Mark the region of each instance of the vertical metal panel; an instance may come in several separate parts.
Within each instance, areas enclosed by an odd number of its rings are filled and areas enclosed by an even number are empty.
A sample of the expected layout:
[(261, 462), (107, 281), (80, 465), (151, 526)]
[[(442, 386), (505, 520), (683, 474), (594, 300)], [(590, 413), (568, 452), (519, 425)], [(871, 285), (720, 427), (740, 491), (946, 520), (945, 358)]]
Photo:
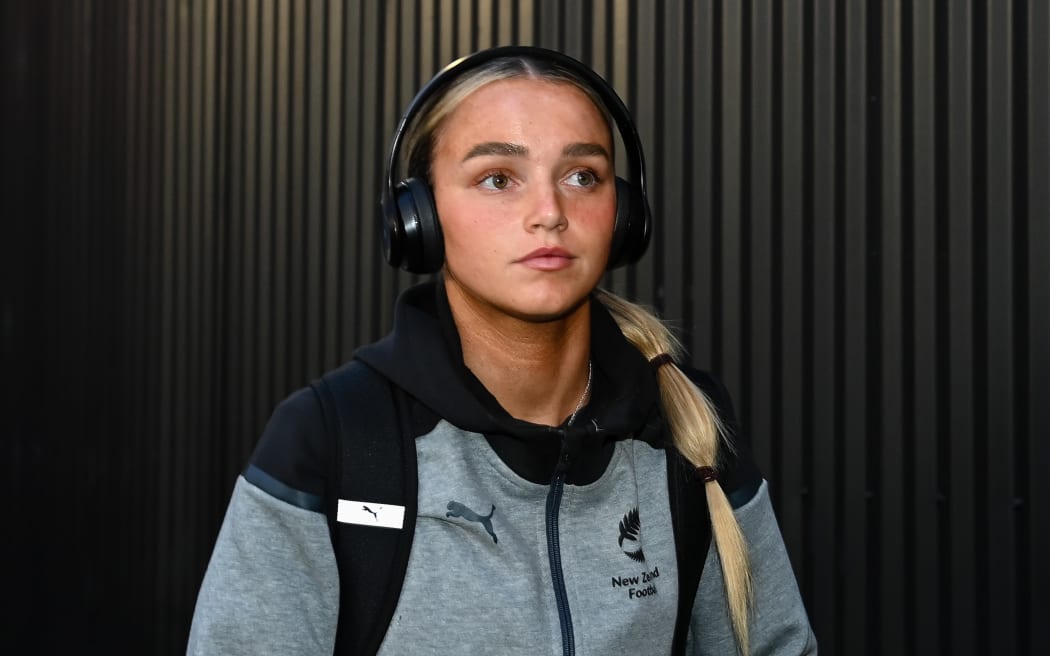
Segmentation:
[(1028, 354), (1019, 358), (1019, 368), (1027, 374), (1021, 381), (1025, 394), (1017, 393), (1027, 411), (1021, 416), (1026, 423), (1027, 452), (1020, 453), (1023, 468), (1026, 460), (1028, 486), (1025, 513), (1030, 539), (1020, 543), (1027, 568), (1027, 594), (1018, 601), (1020, 609), (1028, 608), (1028, 617), (1027, 646), (1033, 651), (1040, 645), (1050, 644), (1050, 623), (1043, 620), (1050, 615), (1050, 600), (1043, 592), (1050, 584), (1050, 567), (1039, 566), (1039, 554), (1050, 553), (1050, 523), (1045, 519), (1050, 514), (1050, 451), (1050, 405), (1044, 401), (1050, 397), (1050, 260), (1046, 255), (1050, 250), (1050, 107), (1050, 10), (1050, 3), (1030, 1), (1022, 5), (1028, 12), (1022, 16), (1022, 25), (1027, 26), (1026, 47), (1018, 56), (1027, 58), (1026, 116), (1027, 170), (1015, 172), (1023, 180), (1027, 205), (1027, 237), (1026, 267), (1021, 274), (1027, 276), (1027, 320), (1024, 349)]
[(810, 75), (806, 69), (806, 14), (802, 3), (774, 3), (774, 62), (772, 102), (774, 108), (771, 211), (773, 215), (775, 248), (772, 255), (775, 263), (770, 325), (780, 326), (780, 334), (771, 331), (776, 356), (769, 374), (773, 384), (773, 405), (770, 419), (773, 466), (779, 473), (779, 519), (800, 586), (806, 598), (812, 599), (813, 561), (809, 528), (812, 479), (807, 470), (810, 463), (811, 433), (807, 428), (806, 394), (807, 366), (805, 359), (805, 294), (803, 256), (807, 247), (805, 240), (806, 129), (807, 113), (804, 104)]
[(654, 297), (668, 316), (686, 317), (685, 249), (681, 246), (686, 243), (686, 227), (690, 217), (684, 216), (694, 192), (691, 176), (688, 171), (685, 143), (682, 137), (682, 127), (689, 119), (690, 79), (686, 76), (691, 60), (689, 26), (686, 20), (686, 8), (680, 4), (667, 4), (661, 17), (656, 66), (660, 70), (659, 87), (653, 94), (665, 120), (656, 124), (659, 152), (650, 147), (646, 150), (652, 165), (661, 160), (660, 175), (652, 179), (652, 194), (660, 196), (659, 229), (655, 231), (651, 245), (652, 260), (656, 269), (654, 273)]
[(741, 218), (742, 184), (741, 145), (743, 113), (738, 110), (742, 107), (743, 3), (727, 2), (715, 6), (716, 45), (716, 100), (714, 121), (715, 141), (713, 148), (716, 157), (713, 186), (714, 209), (712, 238), (714, 273), (711, 283), (714, 287), (712, 311), (715, 315), (712, 366), (718, 371), (727, 387), (734, 392), (738, 414), (748, 416), (746, 393), (742, 394), (741, 377), (743, 332), (741, 307), (746, 301), (741, 282), (742, 267)]
[[(626, 102), (629, 94), (630, 10), (630, 3), (626, 0), (613, 0), (610, 9), (610, 20), (607, 24), (612, 33), (609, 38), (608, 45), (611, 49), (608, 58), (605, 74), (606, 79), (618, 90)], [(621, 269), (612, 272), (606, 276), (608, 286), (614, 289), (623, 289), (627, 283), (628, 271)], [(619, 151), (616, 160), (622, 161)]]
[(582, 60), (590, 59), (590, 53), (586, 51), (590, 41), (589, 34), (591, 26), (586, 23), (590, 16), (585, 16), (585, 12), (589, 13), (588, 8), (584, 2), (575, 3), (559, 3), (558, 12), (561, 16), (556, 16), (559, 27), (555, 26), (555, 30), (559, 35), (559, 42), (556, 47), (561, 51)]
[(252, 419), (257, 418), (266, 412), (266, 400), (272, 396), (270, 392), (273, 375), (272, 359), (276, 350), (273, 345), (273, 336), (276, 328), (271, 317), (271, 309), (276, 288), (274, 247), (275, 235), (275, 216), (279, 211), (276, 200), (278, 187), (283, 187), (283, 181), (275, 173), (280, 160), (275, 137), (282, 128), (276, 116), (277, 100), (281, 95), (275, 91), (278, 82), (277, 9), (274, 0), (258, 0), (255, 80), (257, 85), (255, 103), (257, 108), (255, 192), (257, 207), (255, 216), (248, 215), (256, 235), (252, 250), (252, 281), (249, 288), (255, 312), (251, 319), (254, 327), (250, 360), (255, 363), (256, 375), (252, 381)]
[[(170, 325), (165, 299), (170, 298), (164, 287), (171, 269), (167, 254), (170, 202), (158, 202), (166, 193), (170, 159), (166, 156), (170, 149), (167, 126), (169, 112), (166, 105), (171, 75), (166, 74), (168, 67), (168, 12), (166, 8), (151, 6), (147, 42), (152, 44), (150, 60), (147, 121), (151, 127), (149, 158), (146, 163), (150, 171), (149, 197), (144, 201), (156, 218), (150, 224), (150, 243), (148, 249), (151, 261), (158, 265), (147, 267), (148, 292), (147, 313), (142, 328), (153, 337), (153, 343), (146, 347), (145, 366), (141, 380), (152, 382), (157, 393), (150, 395), (146, 403), (141, 435), (155, 434), (153, 452), (146, 460), (146, 469), (155, 479), (155, 484), (146, 487), (149, 512), (145, 529), (148, 535), (147, 549), (152, 549), (158, 562), (163, 562), (163, 518), (168, 517), (163, 511), (167, 492), (165, 474), (156, 463), (169, 461), (163, 450), (170, 438), (170, 417), (167, 409), (172, 397), (167, 355), (169, 334), (165, 327)], [(168, 599), (159, 579), (166, 570), (153, 568), (142, 573), (157, 599)], [(149, 608), (145, 621), (156, 624), (161, 631), (165, 629), (162, 603)]]
[[(256, 278), (253, 253), (257, 241), (256, 222), (258, 217), (259, 107), (257, 102), (259, 57), (258, 52), (260, 18), (257, 1), (244, 0), (231, 6), (231, 59), (230, 84), (232, 97), (230, 118), (230, 164), (232, 184), (229, 222), (230, 318), (227, 334), (230, 372), (246, 370), (254, 361), (256, 298), (254, 292)], [(244, 449), (240, 442), (253, 424), (253, 385), (230, 375), (227, 382), (228, 398), (236, 414), (230, 424), (231, 438), (228, 443), (225, 466), (229, 471), (236, 451)]]
[(269, 251), (260, 251), (264, 266), (268, 265), (271, 285), (263, 288), (262, 295), (265, 300), (261, 320), (270, 327), (270, 342), (263, 347), (263, 358), (269, 363), (265, 398), (280, 398), (282, 382), (287, 379), (288, 350), (296, 346), (288, 340), (290, 314), (289, 269), (290, 214), (293, 210), (289, 199), (293, 192), (292, 177), (294, 171), (291, 154), (292, 140), (292, 107), (296, 99), (292, 92), (293, 76), (293, 1), (273, 0), (272, 49), (263, 48), (263, 52), (272, 57), (272, 97), (263, 100), (272, 106), (271, 122), (273, 163), (269, 179), (271, 200), (269, 232), (270, 244)]
[[(762, 471), (774, 471), (773, 452), (775, 444), (769, 437), (773, 434), (773, 398), (774, 344), (771, 330), (773, 283), (778, 273), (774, 271), (774, 218), (772, 213), (774, 152), (773, 85), (773, 19), (772, 2), (753, 2), (745, 13), (745, 89), (744, 116), (746, 136), (741, 143), (744, 159), (742, 166), (747, 181), (742, 188), (742, 224), (744, 229), (742, 268), (746, 301), (743, 308), (744, 344), (742, 348), (742, 389), (746, 389), (746, 411), (751, 418), (750, 433), (765, 437), (754, 444), (754, 455)], [(773, 497), (778, 505), (782, 495), (779, 476), (772, 485)]]
[[(945, 368), (944, 350), (940, 346), (946, 300), (939, 292), (939, 282), (944, 280), (943, 217), (947, 209), (939, 202), (938, 187), (944, 187), (945, 173), (937, 167), (937, 114), (938, 92), (937, 59), (943, 39), (932, 4), (916, 5), (910, 11), (903, 6), (901, 39), (904, 106), (902, 116), (905, 147), (901, 172), (902, 193), (903, 236), (910, 277), (904, 284), (901, 329), (905, 334), (902, 389), (904, 409), (903, 444), (905, 493), (901, 509), (905, 539), (903, 571), (907, 586), (901, 603), (908, 647), (918, 653), (940, 653), (940, 631), (946, 612), (938, 592), (942, 587), (940, 554), (945, 545), (941, 516), (944, 496), (939, 457), (946, 436), (940, 421), (940, 400), (946, 397), (939, 385), (938, 372)], [(882, 530), (889, 532), (894, 523), (890, 517)]]
[(491, 48), (494, 44), (494, 24), (496, 8), (490, 3), (479, 3), (476, 21), (477, 28), (476, 31), (474, 49), (480, 49)]
[(879, 93), (870, 70), (876, 62), (868, 59), (867, 45), (871, 7), (858, 3), (845, 3), (839, 16), (839, 108), (844, 114), (837, 126), (839, 133), (837, 166), (841, 172), (839, 194), (836, 200), (838, 235), (836, 247), (837, 296), (841, 299), (836, 320), (841, 342), (835, 365), (838, 379), (844, 393), (841, 418), (843, 495), (842, 537), (845, 569), (851, 573), (850, 586), (843, 601), (846, 652), (857, 653), (876, 640), (867, 606), (874, 572), (869, 541), (874, 499), (869, 493), (869, 422), (874, 414), (868, 406), (868, 399), (879, 399), (869, 377), (873, 364), (867, 344), (872, 332), (869, 320), (870, 290), (869, 249), (875, 247), (871, 233), (877, 230), (879, 215), (869, 210), (879, 199), (869, 185), (870, 176), (878, 174), (870, 169), (869, 149), (876, 147), (877, 131), (873, 126), (878, 117), (869, 117), (868, 106), (869, 94)]
[(836, 198), (839, 194), (837, 156), (838, 124), (844, 119), (836, 115), (839, 80), (837, 67), (842, 65), (835, 46), (840, 37), (835, 2), (819, 2), (812, 5), (808, 36), (813, 80), (808, 112), (812, 117), (808, 129), (812, 145), (811, 161), (807, 168), (807, 207), (810, 218), (805, 229), (812, 249), (802, 257), (806, 265), (806, 303), (810, 335), (805, 344), (808, 366), (812, 368), (812, 381), (807, 392), (807, 401), (812, 413), (814, 488), (814, 562), (830, 569), (831, 575), (817, 576), (812, 603), (814, 626), (822, 628), (821, 639), (832, 653), (846, 653), (841, 613), (844, 602), (844, 582), (847, 572), (843, 552), (839, 547), (842, 541), (842, 456), (840, 419), (842, 412), (842, 389), (834, 369), (841, 339), (835, 325), (837, 311), (835, 255), (837, 251)]
[[(395, 28), (400, 18), (395, 12), (396, 8), (387, 3), (378, 2), (374, 13), (377, 55), (370, 65), (376, 69), (374, 96), (377, 100), (374, 123), (371, 127), (371, 133), (375, 138), (372, 144), (372, 161), (385, 162), (388, 139), (385, 137), (393, 132), (401, 108), (393, 82), (400, 66), (398, 48), (390, 47), (396, 43)], [(378, 334), (391, 324), (393, 315), (390, 300), (396, 297), (397, 289), (396, 282), (402, 274), (387, 267), (379, 256), (377, 250), (373, 248), (374, 257), (369, 262), (373, 281), (369, 298), (371, 304), (370, 313), (373, 318), (370, 328), (371, 334)], [(368, 182), (362, 191), (363, 199), (361, 219), (368, 227), (367, 243), (378, 244), (379, 236), (375, 200), (382, 181), (382, 166), (376, 166), (369, 171)], [(455, 12), (453, 37), (456, 44), (463, 33), (467, 34), (466, 42), (469, 46), (472, 18), (468, 7), (464, 9), (464, 3), (457, 3)], [(366, 335), (358, 338), (369, 339)]]
[(977, 535), (974, 486), (977, 469), (973, 451), (976, 438), (974, 411), (976, 404), (973, 376), (969, 374), (974, 358), (972, 287), (975, 274), (972, 255), (974, 237), (972, 227), (973, 152), (972, 135), (974, 117), (973, 108), (971, 40), (973, 20), (970, 2), (949, 3), (948, 14), (948, 39), (947, 84), (950, 101), (946, 119), (947, 153), (943, 160), (948, 169), (949, 263), (950, 294), (949, 319), (951, 325), (948, 369), (950, 373), (951, 442), (949, 449), (949, 486), (950, 560), (949, 591), (944, 595), (951, 608), (951, 652), (962, 654), (974, 654), (976, 645), (978, 588), (975, 579), (976, 566), (975, 543)]
[(880, 351), (871, 380), (878, 389), (879, 406), (875, 408), (881, 443), (872, 454), (878, 473), (869, 484), (877, 496), (873, 532), (879, 536), (872, 561), (873, 577), (881, 603), (873, 609), (878, 619), (873, 638), (875, 652), (900, 653), (904, 650), (904, 613), (907, 605), (904, 590), (909, 580), (903, 576), (884, 576), (890, 572), (906, 572), (904, 543), (894, 531), (880, 531), (880, 527), (897, 525), (906, 516), (904, 471), (906, 430), (904, 415), (904, 351), (906, 337), (904, 327), (904, 287), (909, 283), (907, 253), (905, 253), (902, 179), (905, 162), (902, 106), (905, 101), (902, 76), (902, 8), (897, 0), (882, 0), (878, 23), (879, 28), (874, 47), (879, 59), (880, 81), (876, 81), (879, 101), (879, 160), (872, 163), (877, 166), (880, 183), (873, 192), (879, 194), (880, 227), (878, 231), (878, 279), (871, 282), (878, 286), (878, 298), (872, 299), (878, 324), (871, 341)]
[[(160, 245), (162, 261), (158, 303), (160, 307), (159, 344), (160, 400), (159, 404), (160, 432), (158, 459), (170, 465), (158, 468), (158, 496), (156, 508), (160, 518), (174, 518), (173, 499), (179, 496), (170, 493), (174, 488), (173, 473), (179, 463), (174, 459), (173, 444), (178, 427), (174, 425), (176, 416), (182, 416), (177, 404), (181, 388), (174, 364), (177, 336), (173, 334), (176, 266), (175, 249), (176, 245), (175, 230), (177, 211), (175, 204), (176, 171), (178, 159), (175, 117), (178, 113), (176, 96), (177, 80), (176, 54), (179, 50), (176, 41), (176, 8), (169, 5), (164, 8), (160, 28), (163, 35), (161, 79), (165, 90), (157, 102), (161, 109), (164, 140), (160, 157), (162, 164), (160, 187), (162, 217)], [(174, 562), (172, 522), (162, 519), (157, 522), (158, 562)], [(177, 598), (171, 589), (172, 568), (158, 568), (155, 572), (158, 597), (165, 600)], [(152, 619), (160, 629), (157, 641), (165, 639), (169, 626), (163, 621), (166, 614), (162, 604), (153, 609), (156, 614)]]
[(361, 193), (361, 171), (368, 166), (362, 162), (360, 143), (362, 132), (361, 113), (365, 104), (361, 100), (364, 96), (362, 86), (362, 37), (361, 3), (350, 3), (345, 9), (345, 44), (342, 65), (344, 71), (342, 79), (342, 106), (343, 126), (340, 147), (343, 173), (341, 182), (340, 209), (342, 239), (340, 244), (341, 288), (340, 300), (340, 353), (345, 359), (350, 356), (355, 345), (354, 341), (359, 334), (358, 323), (365, 313), (359, 306), (362, 297), (358, 292), (358, 285), (361, 278), (357, 253), (365, 249), (360, 238), (361, 221), (346, 221), (346, 217), (360, 216), (358, 204)]
[[(355, 291), (358, 319), (355, 337), (359, 339), (366, 335), (373, 335), (379, 328), (379, 299), (372, 291), (378, 288), (380, 271), (375, 250), (367, 245), (377, 244), (374, 223), (368, 220), (374, 208), (373, 193), (378, 187), (380, 176), (375, 172), (384, 160), (385, 150), (382, 144), (384, 139), (376, 134), (378, 127), (382, 125), (382, 111), (390, 107), (384, 104), (381, 87), (386, 52), (380, 47), (379, 38), (383, 32), (378, 2), (363, 2), (359, 36), (361, 45), (360, 94), (355, 101), (361, 104), (360, 129), (358, 146), (352, 156), (366, 160), (359, 170), (358, 188), (354, 199), (356, 216), (360, 217), (358, 250), (354, 254), (359, 277)], [(377, 162), (370, 167), (366, 162)]]
[(1014, 653), (1017, 628), (1015, 562), (1016, 529), (1014, 515), (1013, 473), (1016, 419), (1013, 406), (1014, 382), (1012, 347), (1016, 307), (1012, 282), (1014, 256), (1012, 240), (1015, 220), (1012, 187), (1014, 148), (1012, 50), (1012, 2), (986, 2), (977, 40), (984, 40), (984, 61), (978, 62), (977, 103), (984, 120), (980, 150), (981, 181), (976, 186), (979, 195), (976, 200), (978, 251), (976, 265), (985, 278), (976, 293), (982, 325), (977, 327), (984, 342), (978, 346), (977, 373), (985, 376), (977, 388), (986, 398), (979, 401), (978, 429), (985, 435), (980, 452), (987, 475), (977, 489), (987, 497), (978, 501), (978, 510), (987, 517), (979, 528), (988, 541), (978, 541), (986, 594), (978, 598), (987, 608), (987, 619), (978, 631), (978, 648), (984, 652), (1001, 649), (1007, 653)]
[[(128, 39), (123, 45), (127, 71), (125, 162), (146, 162), (146, 122), (144, 114), (146, 93), (141, 92), (148, 80), (148, 45), (145, 11), (138, 3), (129, 3), (127, 8)], [(140, 434), (145, 422), (143, 411), (147, 394), (140, 385), (127, 392), (128, 409), (121, 424), (119, 453), (122, 460), (119, 477), (128, 485), (145, 491), (151, 486), (143, 466), (147, 459), (144, 441), (132, 438)], [(122, 287), (123, 307), (121, 325), (139, 324), (146, 315), (143, 290), (145, 281), (143, 273), (148, 267), (145, 255), (148, 242), (145, 220), (126, 221), (124, 250), (128, 255), (126, 270), (137, 274), (124, 276)], [(122, 571), (115, 586), (133, 595), (143, 594), (139, 572), (141, 557), (149, 548), (150, 543), (142, 539), (141, 534), (150, 531), (143, 494), (137, 496), (124, 506), (118, 526), (135, 526), (140, 533), (138, 538), (117, 539), (115, 553), (121, 565)], [(128, 216), (141, 217), (146, 214), (146, 195), (143, 191), (148, 179), (143, 166), (125, 166), (123, 171), (125, 196), (124, 203)], [(141, 330), (127, 336), (121, 357), (123, 364), (121, 375), (124, 380), (144, 380), (146, 373), (141, 364), (147, 343), (145, 332)], [(144, 644), (140, 630), (132, 630), (125, 640), (125, 645)], [(201, 504), (206, 511), (213, 504)]]
[(343, 219), (341, 198), (342, 144), (345, 140), (342, 91), (345, 74), (342, 60), (347, 46), (344, 21), (344, 7), (342, 3), (326, 3), (321, 22), (325, 47), (323, 54), (325, 75), (322, 85), (323, 99), (323, 126), (320, 133), (320, 147), (323, 153), (323, 163), (319, 174), (322, 178), (323, 234), (321, 250), (323, 293), (320, 300), (324, 331), (321, 354), (316, 366), (323, 367), (325, 363), (343, 360), (340, 348), (340, 336), (342, 325), (340, 307), (340, 274), (345, 254), (340, 250)]
[(455, 26), (455, 15), (456, 3), (452, 2), (437, 0), (437, 5), (439, 13), (435, 27), (437, 34), (437, 39), (439, 58), (439, 65), (449, 62), (461, 55), (455, 47), (453, 37)]
[(513, 29), (516, 7), (516, 2), (510, 3), (497, 3), (493, 8), (497, 15), (497, 28), (495, 40), (492, 45), (513, 43), (514, 39)]
[(325, 314), (322, 307), (325, 291), (323, 283), (325, 213), (323, 191), (325, 186), (327, 165), (326, 156), (326, 90), (328, 86), (326, 59), (327, 34), (326, 29), (327, 5), (323, 3), (306, 3), (303, 36), (305, 41), (304, 64), (304, 156), (303, 167), (305, 199), (302, 208), (303, 219), (307, 222), (304, 248), (302, 293), (306, 301), (303, 311), (302, 324), (304, 345), (303, 366), (300, 371), (303, 376), (317, 376), (325, 370), (322, 354), (325, 328)]
[[(30, 58), (33, 110), (41, 162), (25, 231), (38, 236), (27, 256), (27, 292), (44, 303), (15, 302), (10, 335), (34, 335), (16, 370), (41, 387), (63, 371), (58, 414), (15, 425), (40, 427), (12, 439), (10, 462), (46, 465), (45, 476), (16, 473), (14, 483), (42, 505), (21, 515), (33, 534), (48, 535), (47, 510), (62, 502), (89, 566), (54, 565), (30, 598), (72, 618), (98, 580), (117, 581), (111, 625), (96, 603), (74, 620), (93, 637), (112, 630), (129, 652), (177, 653), (182, 648), (196, 591), (232, 484), (275, 402), (390, 327), (392, 297), (416, 278), (383, 266), (376, 247), (376, 202), (389, 135), (414, 89), (451, 58), (495, 43), (555, 45), (594, 64), (621, 92), (636, 116), (646, 147), (657, 232), (649, 258), (606, 277), (611, 288), (657, 306), (680, 329), (696, 363), (719, 374), (728, 385), (771, 487), (782, 529), (823, 650), (830, 653), (1034, 653), (1047, 642), (1047, 569), (1037, 559), (1048, 549), (1050, 394), (1050, 160), (1050, 8), (1035, 0), (696, 1), (591, 0), (579, 3), (479, 0), (246, 0), (126, 1), (43, 4), (8, 14), (37, 39)], [(23, 552), (51, 563), (69, 555), (30, 536)], [(69, 498), (38, 481), (61, 481), (79, 493)], [(104, 518), (95, 509), (113, 498), (127, 501)], [(48, 635), (44, 647), (65, 647), (65, 635)]]
[(689, 56), (691, 71), (686, 102), (690, 112), (685, 121), (683, 132), (688, 135), (687, 164), (693, 184), (693, 210), (685, 209), (682, 214), (690, 238), (686, 241), (688, 254), (685, 274), (692, 283), (687, 303), (686, 345), (699, 366), (712, 367), (715, 355), (714, 325), (715, 251), (713, 227), (716, 213), (714, 186), (715, 172), (718, 168), (715, 158), (715, 120), (718, 97), (715, 51), (717, 28), (713, 1), (686, 5), (692, 12), (690, 30), (693, 36)]
[[(664, 70), (655, 60), (657, 50), (664, 37), (656, 32), (660, 19), (658, 11), (662, 5), (657, 3), (650, 7), (636, 4), (631, 7), (630, 24), (621, 27), (630, 31), (629, 85), (625, 88), (620, 88), (637, 122), (639, 135), (643, 142), (651, 147), (661, 145), (657, 130), (659, 123), (658, 117), (662, 109), (656, 95), (658, 80), (662, 78)], [(655, 258), (644, 258), (628, 271), (628, 288), (640, 302), (659, 307), (664, 299), (654, 285), (656, 279), (654, 274)], [(658, 196), (651, 198), (655, 215), (662, 214), (661, 200)], [(658, 148), (659, 157), (663, 155), (663, 148)]]

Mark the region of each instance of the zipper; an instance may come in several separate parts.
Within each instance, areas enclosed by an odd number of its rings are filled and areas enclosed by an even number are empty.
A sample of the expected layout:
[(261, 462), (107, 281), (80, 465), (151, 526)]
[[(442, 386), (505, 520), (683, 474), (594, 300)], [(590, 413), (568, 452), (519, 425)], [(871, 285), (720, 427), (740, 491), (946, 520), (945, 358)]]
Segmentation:
[(548, 555), (561, 630), (564, 656), (571, 656), (575, 654), (574, 638), (571, 614), (566, 592), (560, 552), (560, 542), (558, 524), (560, 505), (564, 490), (565, 469), (569, 466), (571, 458), (566, 450), (564, 443), (555, 474), (551, 482), (546, 501), (546, 530)]

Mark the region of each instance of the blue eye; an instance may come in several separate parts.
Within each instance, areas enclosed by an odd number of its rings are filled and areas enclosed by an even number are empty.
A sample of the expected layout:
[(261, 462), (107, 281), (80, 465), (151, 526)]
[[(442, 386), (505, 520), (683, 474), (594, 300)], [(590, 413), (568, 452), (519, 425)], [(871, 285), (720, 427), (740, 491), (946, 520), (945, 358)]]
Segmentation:
[(569, 178), (569, 183), (575, 186), (586, 187), (590, 187), (596, 185), (598, 181), (598, 178), (594, 172), (587, 170), (581, 170), (571, 174)]

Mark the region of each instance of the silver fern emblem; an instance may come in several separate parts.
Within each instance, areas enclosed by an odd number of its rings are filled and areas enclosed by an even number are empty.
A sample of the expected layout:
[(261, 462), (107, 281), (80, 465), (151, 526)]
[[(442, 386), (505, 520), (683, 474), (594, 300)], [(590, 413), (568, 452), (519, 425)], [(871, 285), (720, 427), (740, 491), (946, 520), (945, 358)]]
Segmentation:
[[(634, 508), (626, 513), (619, 524), (619, 529), (620, 535), (618, 541), (621, 548), (626, 555), (633, 560), (640, 562), (644, 561), (645, 557), (639, 541), (640, 530), (641, 526), (638, 509)], [(625, 539), (629, 542), (628, 546), (624, 547)]]

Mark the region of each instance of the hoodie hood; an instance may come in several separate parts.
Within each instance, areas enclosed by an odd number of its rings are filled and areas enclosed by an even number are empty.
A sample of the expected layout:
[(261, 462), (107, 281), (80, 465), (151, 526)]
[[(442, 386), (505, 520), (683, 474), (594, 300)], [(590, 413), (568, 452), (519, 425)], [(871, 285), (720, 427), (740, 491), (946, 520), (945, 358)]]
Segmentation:
[(627, 438), (642, 439), (657, 446), (662, 437), (658, 387), (655, 375), (642, 354), (626, 340), (609, 313), (599, 301), (591, 300), (591, 355), (594, 376), (591, 401), (581, 412), (572, 426), (553, 427), (535, 424), (511, 417), (463, 363), (461, 346), (441, 279), (412, 287), (402, 293), (396, 305), (393, 331), (381, 340), (358, 350), (354, 356), (375, 369), (439, 416), (462, 429), (487, 435), (505, 435), (522, 440), (551, 442), (552, 433), (557, 433), (566, 441), (581, 446)]

